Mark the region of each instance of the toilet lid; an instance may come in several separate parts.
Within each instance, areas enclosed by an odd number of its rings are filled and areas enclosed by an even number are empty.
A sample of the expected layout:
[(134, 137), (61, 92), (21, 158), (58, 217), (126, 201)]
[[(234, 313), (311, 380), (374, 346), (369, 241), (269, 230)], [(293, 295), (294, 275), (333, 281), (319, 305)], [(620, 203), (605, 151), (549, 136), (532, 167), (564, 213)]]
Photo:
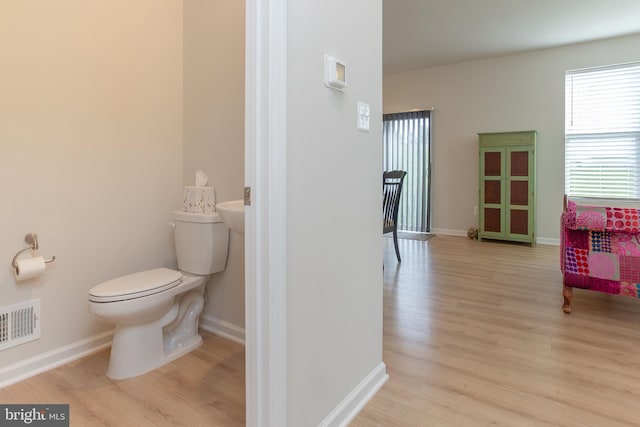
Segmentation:
[(104, 282), (92, 288), (89, 293), (89, 300), (95, 302), (112, 302), (138, 298), (164, 291), (176, 286), (182, 282), (182, 274), (177, 271), (165, 268), (157, 268), (123, 276)]

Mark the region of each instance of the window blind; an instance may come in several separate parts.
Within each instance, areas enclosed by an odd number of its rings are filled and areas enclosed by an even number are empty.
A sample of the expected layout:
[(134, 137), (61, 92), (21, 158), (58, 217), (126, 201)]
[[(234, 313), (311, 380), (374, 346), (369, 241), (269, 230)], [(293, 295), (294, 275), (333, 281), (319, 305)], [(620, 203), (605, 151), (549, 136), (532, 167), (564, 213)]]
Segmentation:
[(398, 230), (416, 232), (429, 232), (429, 184), (430, 140), (429, 136), (430, 118), (429, 110), (401, 113), (383, 114), (383, 170), (404, 170), (407, 174), (404, 181), (399, 210), (398, 223)]
[(640, 199), (640, 63), (570, 71), (566, 71), (565, 90), (565, 191), (569, 196), (627, 199)]

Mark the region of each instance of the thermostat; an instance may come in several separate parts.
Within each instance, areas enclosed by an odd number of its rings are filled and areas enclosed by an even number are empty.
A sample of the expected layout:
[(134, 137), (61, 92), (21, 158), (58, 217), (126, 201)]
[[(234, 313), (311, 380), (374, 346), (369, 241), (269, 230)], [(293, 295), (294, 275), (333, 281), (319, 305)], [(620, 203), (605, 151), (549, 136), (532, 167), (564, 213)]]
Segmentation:
[(325, 70), (325, 86), (340, 91), (344, 91), (347, 85), (346, 78), (346, 65), (344, 62), (325, 54), (324, 56)]

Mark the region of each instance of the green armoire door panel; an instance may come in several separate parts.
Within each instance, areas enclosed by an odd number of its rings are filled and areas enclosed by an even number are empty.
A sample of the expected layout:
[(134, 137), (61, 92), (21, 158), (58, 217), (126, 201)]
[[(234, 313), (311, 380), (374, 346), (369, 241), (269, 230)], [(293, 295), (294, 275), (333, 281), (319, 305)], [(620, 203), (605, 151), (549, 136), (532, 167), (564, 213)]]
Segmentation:
[(537, 135), (535, 131), (519, 132), (483, 133), (479, 135), (480, 158), (479, 209), (479, 238), (517, 241), (535, 244), (535, 151)]

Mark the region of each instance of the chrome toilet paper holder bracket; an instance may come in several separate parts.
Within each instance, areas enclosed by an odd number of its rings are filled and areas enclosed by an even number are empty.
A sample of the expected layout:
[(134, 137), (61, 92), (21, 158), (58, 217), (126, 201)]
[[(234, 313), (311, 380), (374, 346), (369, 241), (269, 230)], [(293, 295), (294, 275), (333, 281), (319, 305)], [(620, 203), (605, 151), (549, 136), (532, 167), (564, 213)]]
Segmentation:
[[(36, 250), (39, 248), (37, 236), (35, 233), (28, 233), (25, 237), (25, 242), (30, 246), (23, 249), (16, 253), (16, 254), (13, 258), (12, 263), (12, 267), (16, 270), (18, 269), (17, 262), (17, 258), (22, 254), (30, 250)], [(49, 263), (54, 262), (56, 258), (54, 255), (51, 259), (47, 260), (45, 259), (44, 263)]]

